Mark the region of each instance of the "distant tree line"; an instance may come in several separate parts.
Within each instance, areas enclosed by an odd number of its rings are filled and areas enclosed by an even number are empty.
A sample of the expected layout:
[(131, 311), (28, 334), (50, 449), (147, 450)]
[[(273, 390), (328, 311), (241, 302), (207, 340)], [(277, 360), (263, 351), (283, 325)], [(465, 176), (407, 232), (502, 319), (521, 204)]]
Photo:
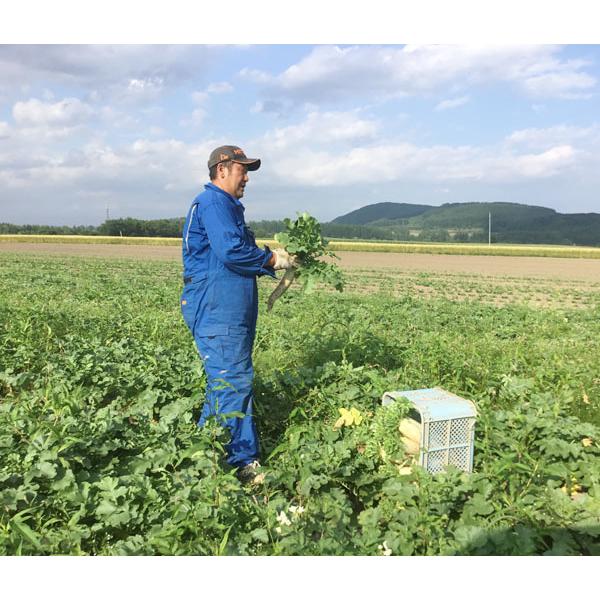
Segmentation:
[(177, 218), (153, 220), (142, 220), (130, 218), (121, 219), (107, 220), (98, 227), (98, 235), (134, 237), (181, 237), (185, 220), (184, 218)]
[[(488, 243), (487, 227), (463, 229), (444, 224), (415, 223), (409, 227), (405, 218), (394, 221), (380, 221), (376, 224), (358, 225), (335, 223), (322, 223), (322, 232), (325, 238), (334, 238), (364, 240), (399, 241), (467, 242)], [(600, 227), (596, 215), (591, 218), (586, 215), (570, 215), (568, 219), (559, 219), (551, 223), (535, 222), (527, 227), (522, 223), (506, 223), (497, 218), (492, 234), (492, 243), (517, 243), (600, 246)], [(146, 220), (130, 218), (108, 220), (98, 226), (64, 226), (0, 224), (0, 234), (82, 235), (94, 235), (136, 237), (182, 237), (185, 218)], [(262, 220), (248, 223), (257, 238), (272, 238), (274, 234), (284, 230), (285, 226), (282, 220)]]
[(98, 226), (60, 226), (38, 225), (15, 225), (7, 223), (0, 223), (0, 234), (27, 234), (50, 235), (89, 235), (135, 237), (181, 237), (185, 218), (179, 218), (152, 220), (143, 220), (130, 218), (108, 220)]
[[(178, 218), (154, 220), (143, 220), (131, 218), (108, 220), (98, 226), (59, 226), (37, 225), (14, 225), (0, 222), (0, 234), (82, 235), (122, 236), (127, 237), (182, 237), (185, 218)], [(407, 240), (448, 241), (452, 239), (445, 229), (424, 230), (418, 237), (410, 233), (411, 229), (405, 226), (395, 226), (377, 227), (365, 225), (353, 225), (329, 223), (322, 223), (322, 234), (328, 238), (336, 238), (370, 240), (398, 241)], [(263, 220), (248, 223), (257, 238), (272, 238), (276, 233), (286, 230), (283, 220)]]
[(17, 225), (6, 223), (0, 223), (0, 234), (4, 234), (55, 235), (98, 235), (97, 227), (93, 226), (60, 226), (38, 225)]

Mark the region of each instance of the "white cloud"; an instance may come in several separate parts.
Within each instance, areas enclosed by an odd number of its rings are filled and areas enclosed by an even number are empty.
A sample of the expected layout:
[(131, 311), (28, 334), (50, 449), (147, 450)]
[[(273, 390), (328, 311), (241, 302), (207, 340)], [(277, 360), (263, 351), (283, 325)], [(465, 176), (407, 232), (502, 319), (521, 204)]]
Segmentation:
[(261, 143), (268, 153), (277, 152), (300, 145), (333, 144), (337, 142), (353, 142), (373, 138), (377, 133), (380, 126), (378, 122), (359, 118), (358, 111), (326, 112), (311, 111), (301, 123), (272, 130), (266, 133)]
[(276, 100), (268, 100), (264, 101), (258, 101), (250, 108), (250, 112), (255, 114), (263, 112), (266, 113), (271, 113), (279, 117), (284, 117), (287, 112), (287, 108), (286, 103)]
[(191, 116), (191, 123), (196, 126), (200, 125), (204, 122), (206, 118), (208, 113), (204, 108), (199, 107), (193, 110)]
[(581, 70), (588, 64), (583, 61), (564, 61), (558, 56), (562, 48), (554, 46), (459, 46), (430, 45), (397, 47), (385, 46), (357, 46), (342, 48), (335, 46), (320, 46), (311, 51), (307, 56), (278, 75), (243, 68), (239, 75), (263, 86), (266, 102), (343, 101), (349, 97), (366, 95), (382, 98), (399, 97), (409, 95), (427, 95), (452, 87), (458, 89), (490, 82), (502, 82), (514, 84), (526, 93), (536, 96), (568, 98), (591, 92), (596, 84), (595, 78)]
[(233, 87), (230, 83), (226, 82), (219, 82), (210, 84), (207, 88), (207, 92), (214, 94), (229, 93), (233, 91)]
[(153, 141), (142, 139), (138, 139), (130, 146), (131, 150), (135, 155), (154, 156), (161, 156), (175, 152), (182, 152), (186, 146), (183, 142), (173, 139), (166, 139), (157, 141)]
[(84, 122), (94, 114), (94, 109), (89, 105), (76, 98), (66, 98), (56, 103), (49, 103), (33, 98), (29, 100), (18, 102), (13, 106), (12, 114), (16, 124), (20, 126), (39, 127), (73, 126)]
[(523, 82), (524, 87), (532, 96), (547, 97), (553, 97), (565, 99), (588, 99), (592, 97), (590, 91), (595, 87), (596, 79), (586, 73), (574, 72), (556, 72), (546, 73), (527, 78)]
[(217, 144), (213, 139), (197, 144), (188, 144), (176, 139), (139, 139), (132, 143), (118, 147), (100, 143), (87, 143), (78, 150), (65, 151), (45, 150), (30, 156), (12, 151), (0, 155), (0, 175), (5, 186), (36, 189), (41, 185), (63, 190), (70, 195), (84, 183), (87, 188), (97, 193), (113, 191), (117, 195), (130, 194), (137, 196), (151, 190), (157, 193), (169, 183), (171, 190), (188, 190), (204, 178), (202, 174), (206, 171), (206, 160), (210, 152)]
[(10, 136), (10, 128), (7, 122), (0, 121), (0, 139), (7, 138)]
[[(184, 211), (194, 191), (207, 179), (206, 161), (212, 149), (220, 144), (222, 140), (208, 139), (192, 144), (173, 138), (141, 138), (129, 144), (110, 144), (99, 140), (89, 143), (81, 142), (70, 150), (51, 144), (41, 144), (32, 148), (30, 139), (26, 137), (22, 130), (15, 129), (16, 134), (0, 145), (0, 189), (7, 193), (0, 195), (1, 202), (8, 202), (8, 192), (12, 190), (21, 196), (43, 188), (48, 197), (54, 195), (64, 199), (72, 198), (79, 193), (86, 195), (88, 190), (97, 197), (111, 197), (111, 202), (123, 199), (123, 205), (132, 206), (130, 215), (142, 217), (147, 214), (146, 205), (151, 202), (155, 211), (159, 197), (179, 201), (173, 205), (171, 215), (177, 215)], [(2, 125), (2, 131), (10, 131), (10, 127)], [(83, 222), (90, 222), (90, 217), (85, 217), (84, 211)], [(168, 205), (161, 214), (168, 213)], [(103, 217), (101, 212), (94, 219)]]
[(162, 92), (165, 86), (165, 82), (163, 78), (159, 77), (149, 77), (147, 78), (133, 78), (128, 80), (126, 88), (121, 93), (123, 99), (138, 102), (140, 101), (145, 102), (156, 99)]
[(538, 149), (542, 149), (554, 146), (580, 144), (586, 147), (593, 144), (598, 150), (600, 147), (600, 126), (596, 125), (585, 127), (570, 126), (563, 124), (545, 128), (530, 128), (515, 131), (506, 138), (506, 144), (513, 146), (522, 146), (526, 148)]
[(571, 146), (558, 146), (538, 154), (499, 153), (498, 148), (480, 148), (464, 146), (441, 146), (421, 147), (406, 143), (388, 143), (363, 147), (356, 147), (345, 152), (317, 151), (306, 148), (270, 160), (274, 175), (285, 172), (285, 177), (299, 184), (318, 186), (344, 185), (353, 183), (418, 181), (423, 183), (460, 181), (467, 182), (511, 182), (550, 177), (568, 168), (573, 164), (576, 153)]
[(208, 110), (207, 106), (209, 103), (211, 95), (229, 93), (233, 91), (233, 87), (227, 82), (213, 83), (207, 86), (206, 90), (202, 91), (196, 91), (191, 94), (192, 101), (197, 105), (193, 110), (190, 116), (180, 120), (181, 126), (199, 126), (204, 123), (208, 114)]
[(512, 157), (513, 164), (508, 163), (507, 168), (508, 171), (514, 170), (516, 174), (525, 177), (548, 177), (556, 174), (561, 170), (573, 163), (575, 155), (575, 150), (569, 145), (554, 147), (540, 154), (531, 154)]
[(140, 111), (128, 112), (105, 105), (98, 109), (98, 114), (99, 118), (103, 124), (103, 131), (107, 132), (111, 130), (122, 131), (126, 129), (133, 129), (139, 126), (140, 121), (139, 119)]
[(196, 91), (192, 93), (192, 100), (197, 104), (205, 104), (209, 100), (211, 95), (227, 93), (233, 92), (234, 88), (230, 83), (226, 82), (218, 82), (216, 83), (212, 83), (207, 86), (205, 90), (201, 91)]
[(197, 91), (192, 93), (192, 101), (196, 104), (196, 108), (193, 109), (191, 114), (185, 118), (180, 120), (180, 125), (186, 127), (194, 126), (195, 127), (201, 125), (205, 120), (208, 114), (208, 111), (206, 107), (209, 99), (209, 94), (206, 92), (201, 92)]
[(246, 67), (241, 70), (238, 74), (240, 78), (247, 81), (259, 84), (267, 84), (275, 81), (277, 79), (275, 77), (261, 70), (248, 68)]
[(41, 79), (50, 82), (81, 86), (92, 89), (122, 86), (133, 80), (144, 81), (161, 78), (167, 85), (183, 81), (196, 75), (209, 65), (211, 60), (226, 50), (215, 46), (185, 45), (145, 45), (126, 44), (118, 45), (0, 45), (0, 86), (20, 84)]
[(149, 129), (149, 133), (154, 136), (158, 137), (160, 136), (164, 137), (166, 132), (165, 132), (164, 128), (157, 126), (151, 126)]
[(469, 102), (469, 96), (463, 96), (456, 98), (452, 99), (444, 100), (437, 104), (435, 108), (436, 111), (442, 111), (458, 107), (464, 105)]
[[(437, 194), (451, 188), (473, 184), (536, 182), (555, 176), (566, 175), (578, 161), (578, 151), (570, 145), (551, 146), (542, 151), (520, 151), (508, 144), (484, 147), (462, 146), (421, 146), (404, 142), (379, 141), (379, 134), (358, 144), (340, 124), (351, 123), (352, 115), (318, 115), (307, 118), (288, 134), (292, 143), (280, 147), (272, 146), (278, 135), (240, 143), (264, 160), (258, 175), (252, 174), (252, 189), (259, 194), (250, 197), (252, 211), (260, 210), (260, 218), (269, 218), (273, 211), (279, 211), (278, 216), (300, 208), (292, 198), (305, 197), (306, 207), (314, 211), (323, 210), (321, 198), (333, 190), (370, 189), (374, 185), (419, 185), (430, 188)], [(0, 186), (7, 194), (12, 190), (21, 197), (43, 186), (49, 197), (82, 198), (97, 204), (97, 216), (92, 217), (83, 209), (79, 218), (83, 222), (103, 219), (104, 198), (111, 198), (111, 212), (115, 206), (115, 215), (146, 218), (184, 213), (190, 200), (206, 180), (206, 160), (210, 152), (222, 140), (206, 139), (199, 143), (190, 144), (174, 138), (141, 138), (130, 144), (112, 145), (98, 141), (82, 145), (79, 150), (59, 151), (54, 147), (27, 153), (28, 146), (19, 147), (0, 147)], [(328, 132), (335, 135), (336, 127), (340, 138), (333, 144), (324, 140), (315, 144), (309, 141), (318, 124), (329, 125)], [(278, 188), (283, 196), (261, 205), (260, 197)], [(340, 198), (340, 206), (331, 214), (345, 212), (344, 200)], [(356, 195), (347, 200), (356, 203)], [(321, 187), (323, 192), (309, 192)]]
[(203, 104), (204, 103), (208, 100), (209, 96), (208, 92), (203, 92), (197, 91), (192, 93), (192, 99), (195, 103), (199, 104)]
[[(359, 110), (351, 111), (325, 112), (311, 111), (299, 123), (271, 130), (262, 137), (249, 143), (253, 153), (263, 158), (262, 171), (277, 179), (290, 180), (297, 184), (318, 187), (374, 182), (414, 182), (443, 184), (454, 181), (491, 183), (514, 182), (551, 177), (566, 171), (587, 159), (591, 152), (576, 148), (576, 142), (589, 135), (589, 129), (560, 127), (543, 130), (518, 130), (497, 144), (484, 146), (450, 145), (421, 145), (388, 137), (380, 122), (359, 117)], [(600, 139), (595, 147), (600, 147)]]

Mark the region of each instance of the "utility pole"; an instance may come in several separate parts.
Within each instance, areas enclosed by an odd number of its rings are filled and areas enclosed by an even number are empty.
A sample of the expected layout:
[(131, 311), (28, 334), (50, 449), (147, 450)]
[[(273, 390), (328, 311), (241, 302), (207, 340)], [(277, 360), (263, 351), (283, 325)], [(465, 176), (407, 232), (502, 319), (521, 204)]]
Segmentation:
[(489, 212), (488, 229), (488, 244), (491, 245), (491, 212)]
[(107, 222), (110, 218), (109, 211), (109, 206), (107, 203), (106, 210), (106, 220)]

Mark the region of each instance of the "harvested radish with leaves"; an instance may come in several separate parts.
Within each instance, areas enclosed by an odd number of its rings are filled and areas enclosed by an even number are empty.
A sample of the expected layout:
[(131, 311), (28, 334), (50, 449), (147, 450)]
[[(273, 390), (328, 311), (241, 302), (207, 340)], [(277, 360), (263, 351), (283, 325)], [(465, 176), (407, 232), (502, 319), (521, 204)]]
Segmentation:
[(276, 241), (291, 255), (295, 258), (295, 265), (286, 270), (278, 285), (268, 298), (267, 311), (271, 310), (276, 300), (282, 296), (296, 279), (303, 285), (304, 293), (309, 293), (313, 290), (316, 283), (323, 283), (333, 286), (337, 291), (342, 291), (344, 286), (344, 275), (337, 265), (323, 262), (319, 257), (326, 256), (338, 258), (334, 253), (326, 249), (327, 242), (322, 239), (320, 224), (316, 219), (305, 212), (298, 216), (297, 220), (285, 219), (286, 230), (275, 235)]

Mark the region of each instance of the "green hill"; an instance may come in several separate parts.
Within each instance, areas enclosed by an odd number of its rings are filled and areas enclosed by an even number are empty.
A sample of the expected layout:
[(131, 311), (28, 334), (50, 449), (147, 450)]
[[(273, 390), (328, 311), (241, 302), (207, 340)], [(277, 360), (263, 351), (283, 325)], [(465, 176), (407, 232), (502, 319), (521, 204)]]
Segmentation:
[(509, 243), (530, 243), (600, 245), (600, 214), (595, 213), (581, 214), (561, 214), (550, 208), (505, 202), (485, 203), (451, 203), (437, 207), (388, 202), (369, 205), (336, 218), (324, 227), (324, 234), (333, 237), (359, 237), (367, 231), (369, 239), (406, 239), (448, 241), (487, 241), (489, 213), (491, 213), (493, 241)]
[(404, 219), (416, 216), (434, 207), (431, 206), (401, 203), (383, 202), (363, 207), (336, 218), (330, 223), (349, 225), (363, 225), (383, 219), (389, 220)]
[(434, 208), (420, 215), (420, 218), (411, 220), (411, 225), (427, 227), (466, 228), (488, 228), (488, 222), (489, 214), (492, 213), (494, 229), (503, 230), (517, 228), (525, 224), (534, 224), (543, 225), (548, 224), (557, 213), (552, 209), (541, 207), (524, 205), (513, 203), (453, 203)]

